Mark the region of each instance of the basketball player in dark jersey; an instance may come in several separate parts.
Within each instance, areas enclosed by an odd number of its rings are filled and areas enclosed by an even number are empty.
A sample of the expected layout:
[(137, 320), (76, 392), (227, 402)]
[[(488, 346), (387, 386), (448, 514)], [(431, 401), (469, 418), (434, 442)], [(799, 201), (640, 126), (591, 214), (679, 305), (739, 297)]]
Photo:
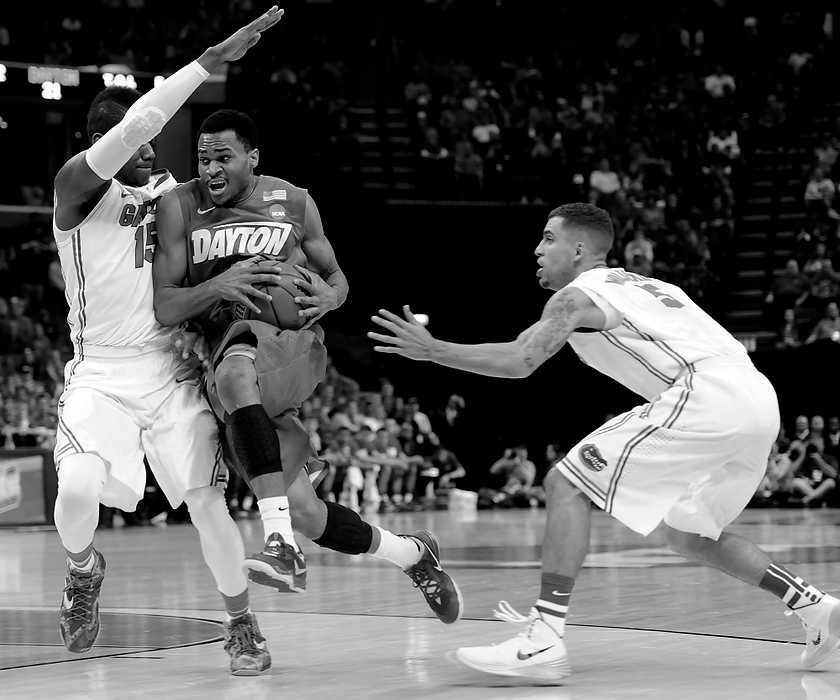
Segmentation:
[[(293, 536), (292, 525), (318, 545), (349, 554), (368, 553), (396, 564), (411, 577), (438, 618), (449, 624), (460, 616), (461, 598), (456, 584), (440, 567), (438, 541), (426, 530), (405, 537), (365, 523), (354, 510), (318, 499), (303, 465), (314, 456), (307, 432), (297, 418), (297, 408), (324, 377), (326, 360), (322, 330), (315, 322), (346, 299), (348, 287), (323, 228), (316, 204), (307, 191), (280, 179), (254, 173), (259, 161), (256, 126), (247, 114), (222, 109), (209, 116), (200, 128), (198, 147), (199, 178), (179, 186), (158, 202), (158, 245), (154, 262), (155, 310), (159, 322), (170, 326), (197, 319), (211, 349), (206, 389), (218, 417), (225, 422), (231, 457), (245, 474), (258, 500), (267, 538), (263, 551), (245, 558), (250, 580), (286, 591), (305, 590), (305, 562)], [(306, 271), (310, 281), (299, 279), (301, 315), (308, 320), (301, 330), (283, 330), (260, 320), (236, 320), (232, 310), (236, 303), (259, 313), (253, 298), (271, 298), (254, 284), (278, 281), (266, 260), (293, 263)], [(259, 268), (258, 278), (245, 276)]]

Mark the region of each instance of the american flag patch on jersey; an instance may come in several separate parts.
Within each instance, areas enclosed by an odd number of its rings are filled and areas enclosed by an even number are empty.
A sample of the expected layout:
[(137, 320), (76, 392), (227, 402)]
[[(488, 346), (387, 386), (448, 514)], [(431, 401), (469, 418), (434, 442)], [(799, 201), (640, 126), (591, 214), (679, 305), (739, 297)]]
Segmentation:
[(278, 190), (266, 191), (263, 192), (263, 202), (278, 201), (285, 201), (287, 198), (287, 190), (283, 189), (276, 189)]

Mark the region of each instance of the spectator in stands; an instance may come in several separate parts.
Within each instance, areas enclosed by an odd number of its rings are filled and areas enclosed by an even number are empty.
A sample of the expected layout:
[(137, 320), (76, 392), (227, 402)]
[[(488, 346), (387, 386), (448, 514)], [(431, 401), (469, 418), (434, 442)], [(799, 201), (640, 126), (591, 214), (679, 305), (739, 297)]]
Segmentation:
[(724, 163), (730, 163), (739, 159), (741, 154), (738, 142), (738, 135), (736, 131), (721, 128), (709, 133), (709, 137), (707, 143), (707, 150), (713, 160), (717, 160)]
[(793, 476), (804, 458), (804, 454), (794, 463), (787, 452), (781, 451), (778, 441), (771, 446), (771, 452), (768, 458), (766, 473), (760, 484), (752, 505), (773, 506), (786, 506), (790, 497), (793, 493)]
[(840, 155), (840, 141), (837, 136), (829, 132), (824, 134), (821, 143), (814, 149), (814, 153), (818, 166), (826, 173), (830, 175), (833, 171), (839, 155)]
[(826, 219), (833, 210), (833, 202), (836, 188), (834, 182), (826, 176), (823, 168), (818, 166), (814, 168), (806, 185), (804, 196), (805, 207), (811, 222), (817, 223)]
[(648, 269), (647, 273), (642, 272), (638, 273), (649, 275), (654, 261), (654, 246), (652, 241), (647, 238), (644, 228), (640, 225), (636, 225), (633, 230), (633, 238), (625, 245), (624, 252), (624, 260), (625, 266), (629, 271), (632, 267), (635, 272), (637, 268)]
[(714, 71), (704, 79), (704, 86), (708, 94), (715, 99), (719, 99), (735, 92), (736, 88), (736, 84), (732, 75), (724, 72), (723, 67), (719, 64), (715, 66)]
[(819, 415), (815, 415), (811, 417), (809, 428), (810, 431), (809, 440), (814, 442), (819, 441), (822, 450), (824, 446), (824, 439), (825, 422), (823, 416)]
[(473, 199), (480, 193), (483, 184), (484, 176), (484, 167), (483, 160), (479, 154), (475, 152), (472, 142), (464, 137), (455, 144), (454, 170), (456, 191), (461, 198)]
[(680, 240), (677, 229), (667, 229), (662, 241), (657, 244), (656, 257), (654, 264), (654, 275), (666, 281), (673, 281), (681, 279), (685, 267), (687, 257), (684, 240)]
[(828, 430), (825, 439), (825, 453), (840, 462), (840, 417), (836, 416), (831, 416), (828, 420)]
[(358, 396), (359, 390), (359, 384), (354, 380), (339, 373), (332, 361), (329, 359), (326, 370), (325, 379), (321, 386), (327, 385), (332, 387), (333, 400), (342, 399), (349, 400), (354, 399)]
[(807, 441), (810, 435), (809, 422), (807, 416), (803, 415), (796, 416), (794, 427), (794, 441), (799, 440), (797, 441), (803, 442)]
[(417, 493), (427, 506), (435, 504), (441, 495), (441, 490), (444, 494), (450, 489), (456, 486), (455, 482), (466, 475), (466, 471), (454, 453), (439, 445), (435, 449), (430, 458), (424, 462), (420, 468), (417, 481)]
[(776, 345), (777, 349), (796, 348), (802, 345), (800, 329), (796, 319), (796, 312), (794, 308), (789, 308), (784, 311), (784, 316), (783, 323), (779, 331)]
[(771, 94), (766, 97), (765, 103), (759, 115), (758, 122), (759, 127), (769, 132), (776, 130), (786, 122), (786, 104), (774, 94)]
[(11, 342), (8, 349), (15, 350), (20, 350), (31, 343), (35, 335), (33, 322), (29, 317), (25, 315), (25, 304), (24, 300), (14, 295), (10, 300), (10, 305), (9, 326), (11, 330)]
[(840, 313), (837, 302), (832, 301), (826, 307), (824, 316), (817, 324), (805, 342), (809, 344), (820, 340), (829, 339), (840, 343)]
[(464, 413), (466, 404), (464, 398), (457, 394), (450, 394), (445, 407), (431, 416), (432, 428), (443, 446), (457, 454), (465, 452), (468, 448), (467, 439), (467, 429), (464, 423), (466, 419)]
[(451, 175), (454, 166), (450, 163), (451, 153), (441, 142), (440, 135), (438, 129), (434, 127), (427, 127), (424, 132), (424, 137), (420, 149), (420, 168), (421, 184), (430, 195), (435, 196), (442, 195), (451, 182)]
[(621, 185), (619, 177), (617, 173), (611, 169), (608, 158), (602, 158), (596, 167), (591, 173), (589, 179), (591, 194), (590, 200), (599, 206), (608, 210), (612, 210), (616, 193), (621, 189)]
[(837, 472), (836, 463), (832, 464), (831, 459), (822, 453), (823, 445), (821, 440), (810, 440), (803, 447), (801, 444), (797, 445), (797, 449), (804, 449), (804, 458), (792, 481), (793, 491), (802, 495), (801, 504), (806, 507), (820, 504), (836, 487)]
[(505, 454), (490, 467), (490, 475), (502, 477), (503, 484), (500, 490), (491, 498), (496, 505), (523, 505), (520, 497), (525, 497), (525, 505), (529, 505), (529, 499), (535, 495), (533, 491), (536, 475), (536, 466), (528, 457), (528, 450), (524, 444), (505, 450)]
[[(415, 397), (410, 397), (406, 403), (405, 410), (405, 420), (410, 423), (419, 435), (432, 435), (432, 430), (431, 421), (427, 415), (421, 411), (418, 399)], [(434, 439), (437, 440), (437, 435)]]
[(810, 283), (806, 276), (801, 272), (797, 260), (791, 258), (787, 262), (784, 270), (781, 274), (777, 274), (773, 282), (773, 288), (766, 294), (765, 301), (771, 307), (774, 321), (786, 309), (796, 309), (806, 300), (810, 292)]

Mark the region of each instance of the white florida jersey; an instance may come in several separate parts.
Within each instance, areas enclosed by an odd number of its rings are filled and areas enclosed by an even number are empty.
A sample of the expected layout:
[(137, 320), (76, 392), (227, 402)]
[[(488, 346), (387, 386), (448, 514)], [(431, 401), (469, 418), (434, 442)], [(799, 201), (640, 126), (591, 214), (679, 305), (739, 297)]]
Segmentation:
[(583, 273), (567, 286), (582, 290), (607, 316), (607, 330), (595, 332), (574, 332), (568, 342), (582, 361), (615, 380), (648, 400), (652, 400), (700, 361), (715, 357), (725, 358), (751, 366), (751, 362), (743, 345), (697, 305), (677, 286), (615, 268), (594, 268)]
[(170, 331), (157, 322), (154, 315), (153, 298), (152, 264), (156, 242), (155, 211), (158, 199), (178, 184), (167, 170), (152, 172), (149, 182), (143, 187), (130, 187), (112, 179), (107, 191), (81, 224), (68, 231), (59, 230), (53, 219), (53, 228), (65, 284), (65, 295), (69, 306), (68, 321), (71, 339), (77, 356), (83, 356), (85, 346), (104, 346), (117, 347), (146, 345), (152, 343), (164, 344)]

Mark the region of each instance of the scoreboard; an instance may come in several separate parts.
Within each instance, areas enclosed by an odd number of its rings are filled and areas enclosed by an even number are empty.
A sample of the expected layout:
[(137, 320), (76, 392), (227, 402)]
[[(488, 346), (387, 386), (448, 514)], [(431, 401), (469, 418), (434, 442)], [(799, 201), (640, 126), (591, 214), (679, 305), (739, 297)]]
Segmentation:
[[(27, 203), (21, 187), (37, 185), (45, 192), (43, 205), (50, 202), (49, 190), (55, 173), (65, 160), (89, 145), (86, 130), (86, 118), (88, 106), (96, 94), (106, 87), (115, 86), (131, 87), (145, 93), (164, 80), (165, 75), (130, 70), (125, 66), (113, 64), (101, 66), (58, 66), (0, 60), (0, 148), (4, 154), (7, 167), (0, 169), (0, 205)], [(188, 100), (185, 112), (191, 114), (191, 105), (218, 105), (225, 101), (227, 73), (211, 74)], [(183, 153), (173, 159), (187, 175), (192, 171), (187, 145), (182, 145)], [(188, 118), (181, 131), (171, 125), (167, 131), (174, 138), (185, 136), (189, 144), (191, 123)], [(181, 66), (171, 66), (173, 72)]]
[(39, 99), (57, 102), (66, 99), (88, 100), (97, 92), (105, 87), (115, 85), (136, 88), (143, 92), (147, 91), (164, 80), (164, 76), (146, 72), (134, 72), (123, 66), (89, 66), (77, 67), (55, 66), (4, 61), (0, 63), (0, 104), (6, 104), (10, 101), (33, 99)]

